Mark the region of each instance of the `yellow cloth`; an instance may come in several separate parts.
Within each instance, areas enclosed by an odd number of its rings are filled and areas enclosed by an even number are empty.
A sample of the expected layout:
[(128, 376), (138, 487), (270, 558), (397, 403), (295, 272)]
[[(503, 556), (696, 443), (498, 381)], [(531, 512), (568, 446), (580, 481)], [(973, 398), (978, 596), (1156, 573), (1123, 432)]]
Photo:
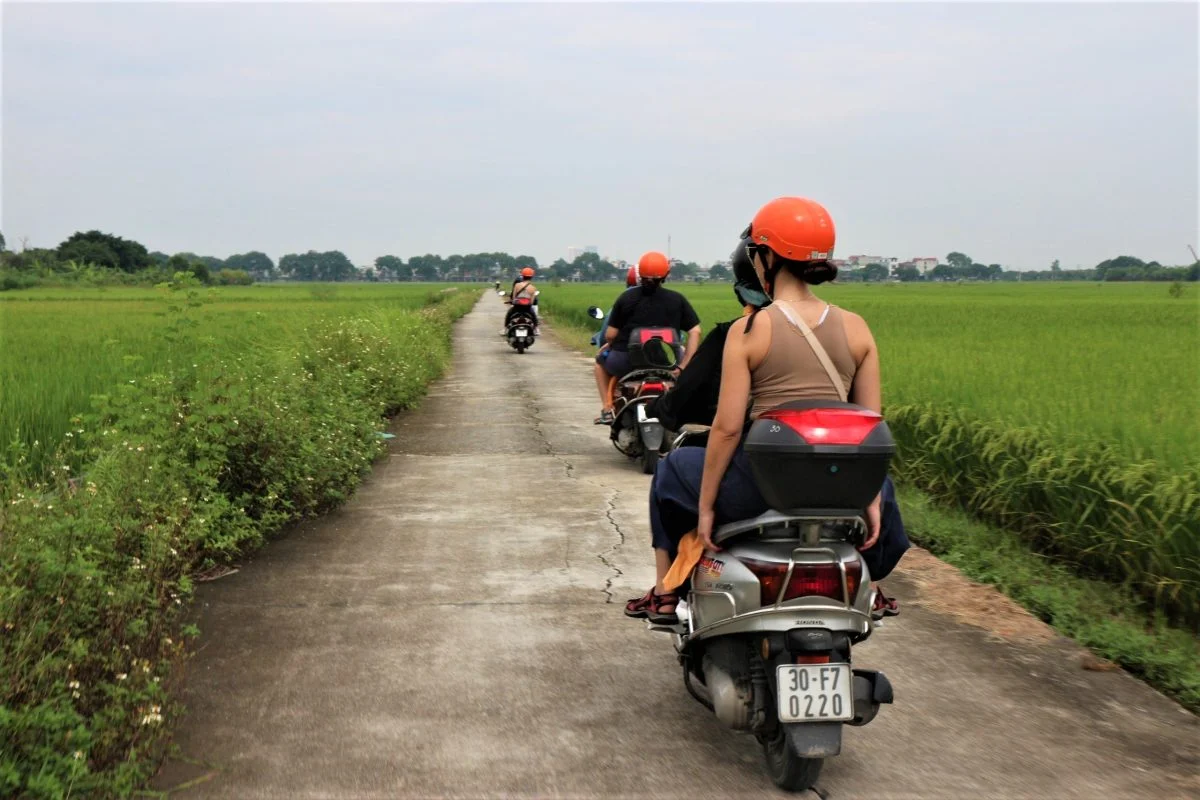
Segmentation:
[(663, 580), (664, 589), (668, 592), (673, 592), (680, 586), (687, 581), (692, 571), (699, 561), (705, 549), (695, 530), (683, 535), (678, 545), (676, 558)]

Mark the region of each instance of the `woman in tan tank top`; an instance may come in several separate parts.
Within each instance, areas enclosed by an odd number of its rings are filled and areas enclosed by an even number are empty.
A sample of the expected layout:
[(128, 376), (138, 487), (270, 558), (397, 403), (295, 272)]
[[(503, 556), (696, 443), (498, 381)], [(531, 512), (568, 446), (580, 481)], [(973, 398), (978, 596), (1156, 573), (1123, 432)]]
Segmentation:
[[(723, 354), (718, 407), (703, 457), (696, 448), (680, 448), (659, 464), (651, 488), (650, 509), (652, 540), (656, 555), (657, 583), (644, 597), (629, 601), (624, 613), (668, 624), (679, 597), (663, 585), (683, 535), (694, 528), (706, 547), (715, 550), (711, 536), (716, 524), (760, 515), (768, 507), (757, 488), (740, 444), (747, 414), (754, 418), (767, 410), (794, 400), (812, 399), (838, 401), (842, 399), (881, 412), (880, 359), (869, 327), (859, 315), (832, 306), (815, 295), (810, 287), (836, 277), (836, 268), (829, 263), (834, 245), (834, 226), (823, 206), (802, 198), (779, 198), (760, 210), (743, 240), (763, 288), (773, 302), (766, 310), (735, 322), (729, 330)], [(891, 569), (908, 545), (896, 512), (885, 550), (889, 551), (881, 576)], [(882, 490), (867, 509), (868, 535), (861, 549), (871, 549), (880, 538)], [(803, 322), (828, 355), (828, 370), (800, 329)], [(889, 496), (889, 518), (894, 505)]]

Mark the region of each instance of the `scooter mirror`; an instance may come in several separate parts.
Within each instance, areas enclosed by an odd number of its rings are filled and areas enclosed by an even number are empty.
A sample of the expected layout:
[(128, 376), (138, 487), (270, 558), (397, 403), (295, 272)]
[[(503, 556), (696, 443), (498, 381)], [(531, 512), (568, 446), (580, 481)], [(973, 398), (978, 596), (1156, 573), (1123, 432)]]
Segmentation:
[(598, 307), (594, 306), (590, 306), (587, 311), (589, 317), (599, 320), (604, 318), (604, 314), (602, 310)]

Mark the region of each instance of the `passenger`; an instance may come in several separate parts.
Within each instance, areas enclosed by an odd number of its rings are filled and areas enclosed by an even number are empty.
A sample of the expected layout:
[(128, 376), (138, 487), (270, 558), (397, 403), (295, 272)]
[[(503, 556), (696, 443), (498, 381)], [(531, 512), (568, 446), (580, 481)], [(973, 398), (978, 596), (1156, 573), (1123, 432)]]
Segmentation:
[[(673, 388), (649, 403), (646, 409), (647, 416), (657, 418), (668, 431), (679, 431), (685, 424), (710, 426), (716, 413), (720, 382), (722, 356), (728, 331), (736, 320), (719, 323), (706, 335), (686, 369), (682, 371)], [(731, 255), (734, 278), (734, 293), (743, 307), (742, 316), (746, 316), (770, 304), (771, 300), (762, 291), (744, 244), (740, 244)]]
[[(598, 347), (602, 346), (605, 342), (604, 336), (612, 313), (611, 307), (609, 311), (605, 316), (599, 329), (593, 336), (591, 340), (592, 345)], [(626, 292), (636, 287), (639, 285), (638, 269), (636, 264), (627, 270), (626, 282)]]
[[(628, 601), (625, 614), (662, 623), (674, 622), (678, 593), (666, 591), (663, 581), (675, 557), (679, 540), (694, 529), (705, 546), (711, 548), (714, 526), (759, 515), (769, 508), (756, 486), (741, 444), (747, 420), (789, 401), (812, 399), (838, 401), (842, 397), (812, 345), (808, 343), (795, 320), (803, 320), (828, 356), (850, 402), (881, 412), (880, 356), (864, 319), (819, 300), (809, 287), (836, 278), (836, 267), (829, 263), (835, 240), (834, 226), (825, 208), (811, 200), (791, 197), (776, 199), (760, 209), (743, 238), (746, 254), (765, 293), (772, 301), (763, 314), (757, 310), (731, 324), (724, 348), (716, 413), (706, 448), (681, 448), (670, 453), (657, 469), (650, 490), (650, 518), (656, 561), (657, 583), (643, 597)], [(888, 575), (909, 545), (889, 478), (867, 510), (868, 535), (860, 549), (874, 580)], [(875, 611), (880, 614), (896, 614), (896, 605), (878, 592)], [(886, 517), (886, 536), (880, 537), (881, 517)]]
[(628, 349), (630, 334), (635, 328), (648, 327), (670, 328), (686, 332), (687, 338), (684, 352), (676, 368), (677, 372), (687, 365), (699, 345), (702, 332), (698, 317), (688, 300), (681, 294), (662, 287), (670, 271), (669, 261), (663, 253), (651, 251), (642, 256), (638, 265), (640, 292), (625, 291), (616, 301), (605, 329), (605, 342), (595, 360), (594, 373), (602, 404), (601, 416), (594, 420), (596, 424), (612, 424), (614, 417), (608, 386), (610, 376), (619, 378), (631, 371)]

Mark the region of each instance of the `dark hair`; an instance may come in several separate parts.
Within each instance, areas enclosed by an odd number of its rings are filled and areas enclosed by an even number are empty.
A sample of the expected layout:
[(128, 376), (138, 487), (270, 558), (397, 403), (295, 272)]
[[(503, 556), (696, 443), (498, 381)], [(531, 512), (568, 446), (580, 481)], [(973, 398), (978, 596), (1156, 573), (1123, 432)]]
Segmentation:
[(640, 281), (641, 291), (644, 296), (654, 295), (664, 280), (663, 278), (642, 278)]
[(839, 269), (829, 261), (795, 261), (781, 258), (776, 255), (776, 261), (780, 269), (785, 269), (798, 279), (810, 285), (818, 285), (836, 279)]

